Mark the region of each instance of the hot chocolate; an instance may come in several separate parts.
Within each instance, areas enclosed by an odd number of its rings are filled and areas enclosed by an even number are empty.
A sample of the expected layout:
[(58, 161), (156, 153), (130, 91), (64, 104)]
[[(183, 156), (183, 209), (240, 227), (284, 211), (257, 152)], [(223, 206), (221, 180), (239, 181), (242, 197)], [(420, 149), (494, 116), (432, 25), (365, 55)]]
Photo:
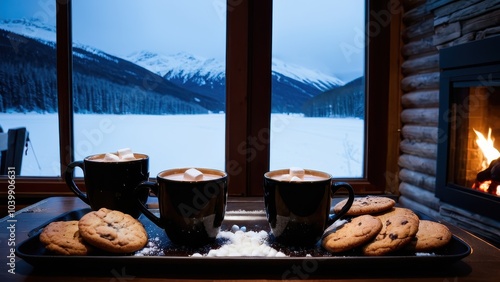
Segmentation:
[[(166, 179), (178, 181), (193, 181), (188, 179), (187, 180), (184, 176), (184, 173), (174, 173), (176, 174), (162, 175), (161, 176), (161, 177)], [(203, 174), (202, 179), (196, 180), (194, 181), (202, 181), (211, 180), (219, 178), (223, 177), (222, 176), (213, 174)]]
[(199, 170), (192, 168), (188, 169), (184, 169), (165, 171), (158, 176), (169, 180), (180, 181), (205, 181), (217, 179), (222, 177), (225, 175), (220, 175), (216, 174), (211, 171), (202, 169)]
[(276, 170), (268, 173), (267, 175), (268, 177), (278, 181), (287, 181), (298, 182), (303, 181), (307, 182), (314, 181), (322, 181), (330, 179), (330, 175), (326, 173), (322, 172), (309, 170), (305, 170), (294, 167), (288, 169)]
[(289, 174), (283, 174), (279, 175), (274, 175), (270, 177), (272, 178), (279, 181), (319, 181), (326, 180), (329, 178), (325, 177), (311, 174), (304, 174), (304, 176), (302, 178), (294, 176), (292, 176)]
[(119, 162), (130, 161), (140, 159), (144, 159), (145, 155), (141, 154), (133, 153), (131, 149), (127, 148), (123, 148), (125, 149), (120, 149), (116, 152), (101, 154), (92, 156), (88, 158), (89, 161), (108, 162)]

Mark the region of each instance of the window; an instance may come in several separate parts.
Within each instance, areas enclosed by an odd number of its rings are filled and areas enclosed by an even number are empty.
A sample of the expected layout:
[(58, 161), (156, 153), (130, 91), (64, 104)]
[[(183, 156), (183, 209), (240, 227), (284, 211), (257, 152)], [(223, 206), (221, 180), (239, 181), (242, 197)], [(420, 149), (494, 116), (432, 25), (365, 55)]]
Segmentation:
[[(262, 175), (270, 169), (272, 154), (270, 142), (271, 105), (271, 70), (273, 6), (272, 1), (255, 1), (240, 0), (224, 2), (209, 1), (218, 11), (227, 9), (226, 42), (226, 80), (225, 143), (224, 166), (230, 177), (230, 195), (258, 196), (262, 194)], [(383, 192), (385, 187), (388, 135), (388, 117), (389, 74), (390, 30), (386, 25), (379, 24), (377, 30), (367, 29), (365, 36), (369, 37), (370, 41), (366, 58), (368, 59), (366, 81), (367, 96), (366, 125), (363, 133), (366, 138), (362, 154), (365, 161), (363, 165), (363, 175), (352, 179), (345, 175), (337, 177), (341, 180), (348, 180), (359, 193), (370, 192)], [(71, 12), (78, 4), (77, 0), (66, 4), (57, 2), (57, 62), (59, 123), (59, 149), (63, 172), (64, 165), (77, 158), (78, 140), (86, 140), (78, 137), (75, 129), (82, 128), (77, 117), (73, 118), (73, 113), (78, 111), (73, 101), (76, 97), (74, 87), (78, 85), (78, 80), (73, 75), (76, 63), (70, 59), (72, 55), (71, 43), (79, 35), (71, 30), (76, 24)], [(27, 177), (18, 179), (18, 190), (25, 191), (33, 190), (34, 185), (42, 191), (65, 193), (69, 192), (61, 178), (33, 178)], [(376, 11), (385, 11), (389, 8), (385, 1), (373, 1), (370, 17), (379, 16)], [(366, 27), (377, 27), (376, 17), (373, 23)], [(91, 129), (87, 128), (87, 136), (92, 136)], [(378, 56), (371, 56), (375, 51)]]
[(134, 151), (150, 155), (150, 175), (154, 178), (161, 170), (177, 167), (206, 167), (224, 170), (225, 122), (225, 58), (226, 28), (225, 13), (211, 1), (163, 1), (149, 0), (145, 1), (125, 0), (103, 1), (95, 0), (72, 0), (73, 74), (74, 158), (81, 159), (95, 153), (110, 152), (129, 147)]
[(28, 135), (25, 151), (22, 160), (22, 167), (16, 167), (16, 173), (22, 175), (53, 176), (60, 176), (58, 118), (58, 105), (56, 75), (55, 24), (56, 7), (54, 1), (33, 1), (22, 6), (22, 9), (17, 9), (19, 1), (12, 0), (0, 1), (0, 37), (3, 42), (0, 52), (0, 125), (4, 132), (17, 128), (26, 128)]
[(363, 178), (365, 173), (364, 142), (365, 120), (365, 81), (364, 77), (365, 41), (355, 42), (358, 33), (365, 34), (365, 0), (349, 1), (297, 1), (273, 0), (272, 82), (270, 162), (270, 170), (298, 166), (328, 172), (335, 178)]

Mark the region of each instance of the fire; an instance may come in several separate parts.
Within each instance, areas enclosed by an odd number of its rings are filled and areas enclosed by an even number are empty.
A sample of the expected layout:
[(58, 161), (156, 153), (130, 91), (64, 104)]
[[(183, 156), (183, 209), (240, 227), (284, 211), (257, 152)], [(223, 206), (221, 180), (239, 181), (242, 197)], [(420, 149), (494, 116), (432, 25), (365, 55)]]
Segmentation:
[[(494, 146), (494, 140), (491, 136), (491, 129), (490, 127), (486, 139), (483, 134), (477, 130), (473, 129), (477, 136), (476, 142), (482, 152), (485, 159), (482, 165), (484, 169), (490, 170), (489, 166), (493, 161), (497, 161), (500, 157), (500, 152)], [(487, 193), (491, 193), (495, 195), (500, 196), (500, 186), (497, 178), (495, 181), (489, 180), (474, 183), (472, 188), (480, 190)], [(496, 167), (499, 164), (495, 164)]]
[[(480, 183), (474, 183), (472, 187), (473, 188), (479, 190), (483, 192), (488, 193), (490, 189), (490, 186), (492, 183), (491, 179)], [(500, 185), (497, 185), (494, 193), (495, 195), (500, 196)]]
[(488, 135), (486, 139), (483, 134), (477, 130), (473, 129), (477, 136), (476, 142), (483, 154), (486, 159), (485, 163), (483, 163), (483, 169), (488, 167), (490, 163), (494, 160), (498, 159), (500, 157), (500, 153), (494, 146), (494, 139), (491, 138), (491, 128), (489, 128)]

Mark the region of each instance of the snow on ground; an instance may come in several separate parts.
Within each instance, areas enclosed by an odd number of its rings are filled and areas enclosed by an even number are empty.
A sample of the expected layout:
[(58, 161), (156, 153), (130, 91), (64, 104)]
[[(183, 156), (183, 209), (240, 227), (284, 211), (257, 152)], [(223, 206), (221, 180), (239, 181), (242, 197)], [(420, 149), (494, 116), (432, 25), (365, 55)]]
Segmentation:
[[(165, 115), (161, 116), (145, 115), (84, 115), (76, 114), (74, 123), (76, 159), (81, 159), (88, 155), (106, 152), (111, 152), (127, 147), (136, 152), (144, 153), (150, 155), (150, 168), (151, 176), (155, 176), (162, 170), (177, 167), (208, 167), (224, 170), (225, 138), (225, 114), (189, 115)], [(294, 166), (325, 171), (336, 177), (361, 177), (362, 173), (364, 149), (364, 121), (359, 119), (344, 118), (306, 118), (299, 115), (272, 114), (271, 129), (262, 129), (257, 136), (251, 137), (257, 149), (271, 138), (271, 160), (270, 169), (288, 168)], [(58, 119), (57, 114), (19, 113), (0, 113), (0, 125), (5, 133), (9, 128), (26, 127), (29, 133), (30, 142), (21, 169), (21, 176), (59, 176), (59, 166)]]

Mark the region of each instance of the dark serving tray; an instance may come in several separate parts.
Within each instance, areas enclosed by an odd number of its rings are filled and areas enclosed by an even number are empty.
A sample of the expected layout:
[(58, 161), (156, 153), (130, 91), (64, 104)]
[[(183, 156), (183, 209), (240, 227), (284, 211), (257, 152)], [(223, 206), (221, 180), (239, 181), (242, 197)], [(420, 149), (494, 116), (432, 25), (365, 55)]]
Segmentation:
[[(44, 226), (54, 221), (62, 221), (77, 220), (91, 210), (83, 209), (68, 212), (49, 221), (32, 230), (29, 234), (29, 238), (17, 246), (16, 255), (35, 267), (48, 267), (57, 265), (60, 270), (66, 266), (72, 268), (94, 268), (119, 269), (124, 267), (139, 268), (143, 270), (177, 272), (187, 266), (195, 267), (196, 271), (221, 271), (220, 266), (224, 265), (224, 271), (236, 271), (240, 273), (251, 273), (257, 271), (279, 271), (283, 272), (300, 269), (307, 272), (320, 271), (333, 272), (360, 269), (411, 269), (416, 270), (422, 267), (441, 269), (458, 261), (472, 253), (470, 246), (460, 238), (453, 236), (451, 242), (444, 247), (424, 255), (418, 255), (414, 253), (400, 252), (382, 256), (364, 256), (356, 250), (340, 254), (332, 254), (323, 249), (320, 245), (308, 248), (288, 247), (273, 243), (270, 235), (269, 242), (272, 247), (289, 256), (283, 257), (210, 257), (206, 256), (192, 257), (191, 254), (196, 253), (206, 254), (210, 250), (221, 246), (224, 242), (218, 240), (211, 245), (198, 248), (191, 248), (173, 245), (163, 231), (143, 215), (139, 219), (143, 224), (148, 232), (149, 240), (154, 247), (150, 252), (139, 251), (142, 255), (133, 254), (121, 255), (103, 253), (84, 256), (66, 256), (53, 254), (46, 250), (39, 240), (40, 233)], [(227, 212), (221, 231), (229, 231), (233, 225), (244, 226), (250, 231), (268, 231), (269, 228), (264, 211), (238, 211)]]

